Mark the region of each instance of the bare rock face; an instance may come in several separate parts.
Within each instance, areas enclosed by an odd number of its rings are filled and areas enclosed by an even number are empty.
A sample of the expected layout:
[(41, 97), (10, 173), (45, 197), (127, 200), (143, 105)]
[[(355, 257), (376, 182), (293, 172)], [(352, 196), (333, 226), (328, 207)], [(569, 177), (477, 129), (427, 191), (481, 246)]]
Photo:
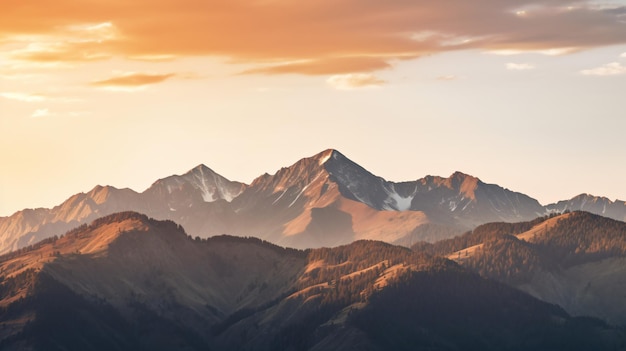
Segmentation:
[(60, 205), (50, 209), (23, 210), (9, 217), (0, 218), (0, 253), (18, 249), (55, 235), (60, 235), (76, 226), (106, 215), (123, 211), (134, 211), (148, 214), (156, 218), (174, 220), (188, 224), (193, 232), (200, 232), (204, 230), (204, 221), (215, 219), (213, 227), (218, 231), (208, 233), (212, 235), (224, 233), (220, 225), (221, 221), (228, 221), (232, 211), (225, 203), (241, 193), (245, 187), (244, 183), (231, 182), (203, 165), (201, 165), (180, 176), (172, 176), (157, 181), (143, 193), (138, 193), (130, 189), (119, 189), (109, 186), (97, 186), (88, 192), (74, 195)]
[(581, 194), (569, 200), (565, 200), (546, 206), (549, 211), (560, 213), (567, 211), (585, 211), (621, 221), (626, 221), (626, 202), (618, 200), (612, 201), (605, 197), (599, 197), (587, 194)]
[[(516, 221), (530, 219), (543, 214), (546, 210), (535, 200), (522, 194), (509, 191), (498, 186), (482, 183), (479, 179), (457, 172), (448, 178), (428, 177), (416, 181), (397, 183), (388, 181), (372, 174), (336, 150), (327, 150), (312, 157), (301, 160), (289, 167), (281, 169), (274, 175), (264, 175), (258, 178), (238, 197), (233, 200), (232, 205), (241, 216), (241, 227), (235, 233), (241, 235), (252, 232), (276, 243), (298, 247), (314, 247), (338, 245), (361, 239), (372, 239), (408, 245), (413, 242), (427, 238), (432, 240), (446, 237), (430, 237), (428, 231), (419, 231), (424, 225), (434, 223), (449, 229), (441, 232), (455, 235), (476, 225), (490, 221)], [(327, 215), (324, 221), (325, 235), (314, 229), (319, 227), (320, 216), (314, 217), (314, 212), (327, 214), (334, 212), (334, 216)], [(347, 219), (351, 219), (352, 225), (346, 226)]]
[(154, 218), (172, 220), (184, 226), (189, 234), (203, 238), (223, 234), (259, 237), (281, 245), (302, 248), (342, 245), (361, 239), (379, 240), (408, 246), (422, 240), (433, 242), (460, 234), (481, 224), (496, 221), (516, 222), (529, 220), (546, 214), (571, 210), (583, 210), (620, 220), (626, 219), (626, 203), (584, 195), (544, 207), (531, 197), (491, 184), (484, 183), (478, 178), (457, 171), (449, 177), (428, 176), (414, 181), (390, 182), (371, 173), (336, 150), (329, 149), (280, 169), (273, 175), (265, 174), (255, 179), (250, 185), (228, 180), (202, 164), (182, 175), (174, 175), (157, 181), (143, 193), (106, 186), (98, 186), (88, 192), (74, 195), (60, 205), (51, 209), (23, 210), (9, 217), (0, 218), (0, 253), (18, 249), (54, 235), (59, 235), (74, 227), (102, 216), (121, 211), (134, 211), (146, 214)]

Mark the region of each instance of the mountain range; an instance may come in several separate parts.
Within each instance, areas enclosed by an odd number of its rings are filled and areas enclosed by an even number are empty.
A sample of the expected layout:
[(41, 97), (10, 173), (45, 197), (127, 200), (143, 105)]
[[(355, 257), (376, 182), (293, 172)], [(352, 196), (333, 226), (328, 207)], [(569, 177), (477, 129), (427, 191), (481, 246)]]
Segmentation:
[(176, 222), (155, 220), (134, 212), (123, 212), (103, 217), (78, 227), (59, 237), (50, 238), (0, 257), (0, 350), (373, 350), (620, 350), (626, 345), (626, 336), (623, 331), (594, 318), (572, 317), (558, 306), (541, 301), (521, 291), (490, 279), (485, 279), (449, 260), (378, 241), (357, 241), (341, 247), (300, 250), (282, 248), (256, 238), (217, 236), (208, 239), (192, 238)]
[(626, 283), (626, 223), (581, 211), (539, 218), (529, 222), (513, 223), (491, 223), (483, 225), (461, 236), (431, 244), (421, 244), (414, 246), (416, 250), (450, 258), (487, 278), (498, 280), (528, 293), (542, 300), (559, 305), (573, 315), (597, 317), (616, 325), (626, 325), (626, 296), (623, 288)]
[(410, 182), (391, 182), (372, 174), (336, 150), (328, 150), (245, 184), (228, 180), (202, 164), (186, 173), (159, 179), (142, 193), (103, 185), (73, 196), (53, 209), (24, 210), (0, 220), (0, 350), (406, 350), (423, 349), (446, 350), (620, 350), (626, 348), (626, 299), (622, 293), (626, 278), (626, 203), (586, 195), (544, 206), (530, 197), (458, 172), (447, 178), (429, 176)]
[(304, 249), (309, 248), (341, 245), (364, 239), (377, 240), (408, 246), (422, 240), (431, 242), (452, 237), (485, 223), (497, 221), (515, 222), (531, 220), (539, 216), (566, 211), (583, 210), (620, 220), (626, 220), (626, 203), (584, 194), (571, 199), (544, 206), (529, 196), (492, 184), (487, 184), (475, 177), (457, 172), (448, 177), (427, 176), (415, 181), (392, 182), (374, 175), (336, 150), (327, 150), (281, 169), (272, 175), (264, 174), (247, 184), (228, 180), (202, 164), (185, 173), (158, 180), (143, 192), (98, 185), (87, 193), (78, 193), (54, 208), (25, 209), (10, 216), (0, 218), (0, 254), (22, 248), (103, 216), (122, 211), (136, 211), (157, 219), (174, 221), (182, 225), (190, 235), (203, 238), (223, 234), (258, 237), (280, 245)]

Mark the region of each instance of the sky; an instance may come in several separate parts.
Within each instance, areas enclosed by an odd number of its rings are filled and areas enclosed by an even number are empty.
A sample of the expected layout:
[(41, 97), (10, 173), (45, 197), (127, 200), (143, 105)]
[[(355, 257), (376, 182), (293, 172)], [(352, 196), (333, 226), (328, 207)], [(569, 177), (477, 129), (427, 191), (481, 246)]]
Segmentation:
[(593, 1), (427, 0), (134, 0), (10, 0), (2, 3), (0, 18), (0, 217), (25, 208), (53, 207), (77, 192), (85, 192), (99, 184), (143, 191), (159, 178), (183, 173), (202, 163), (229, 179), (248, 183), (263, 173), (270, 173), (328, 148), (335, 148), (373, 173), (393, 181), (415, 180), (427, 175), (448, 176), (457, 170), (530, 196), (546, 204), (585, 193), (626, 201), (626, 98), (626, 0)]

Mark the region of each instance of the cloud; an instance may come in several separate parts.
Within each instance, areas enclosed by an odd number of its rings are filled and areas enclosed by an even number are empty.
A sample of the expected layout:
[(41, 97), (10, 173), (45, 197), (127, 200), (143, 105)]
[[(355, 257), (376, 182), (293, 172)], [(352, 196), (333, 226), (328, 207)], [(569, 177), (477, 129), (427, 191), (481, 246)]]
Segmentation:
[(139, 55), (137, 56), (132, 56), (128, 57), (129, 59), (138, 61), (155, 62), (169, 62), (173, 61), (177, 59), (177, 56), (173, 55)]
[(570, 54), (581, 51), (583, 49), (579, 47), (558, 47), (560, 48), (537, 49), (532, 49), (528, 48), (524, 49), (504, 49), (490, 50), (486, 52), (497, 55), (508, 56), (523, 54), (527, 54), (531, 53), (544, 55), (549, 56), (557, 56)]
[[(129, 1), (22, 0), (7, 2), (0, 13), (0, 42), (20, 47), (9, 54), (12, 59), (39, 62), (89, 62), (117, 57), (158, 61), (193, 56), (217, 56), (229, 61), (254, 65), (247, 73), (280, 74), (297, 73), (322, 75), (371, 72), (392, 66), (396, 61), (454, 50), (477, 49), (493, 52), (538, 52), (555, 54), (626, 43), (623, 6), (600, 7), (591, 2), (564, 0), (534, 0), (523, 2), (484, 0), (451, 0), (447, 1), (407, 0), (370, 1), (352, 0), (321, 1), (317, 0), (235, 0), (227, 1), (205, 0), (141, 0)], [(286, 65), (279, 62), (295, 62)]]
[(384, 80), (382, 80), (371, 74), (361, 73), (357, 73), (355, 74), (351, 74), (335, 75), (328, 78), (327, 83), (336, 89), (341, 90), (349, 90), (353, 89), (371, 87), (375, 87), (380, 86), (386, 83)]
[(65, 97), (49, 95), (39, 94), (32, 94), (17, 92), (0, 92), (0, 97), (28, 103), (50, 102), (63, 103), (72, 103), (82, 101), (81, 99), (73, 97)]
[(30, 80), (31, 82), (35, 80), (36, 79), (40, 79), (45, 76), (44, 75), (28, 73), (23, 73), (15, 71), (11, 72), (12, 71), (7, 71), (3, 70), (0, 66), (0, 79), (6, 80), (19, 81), (25, 81)]
[(323, 75), (338, 74), (346, 72), (365, 72), (379, 70), (392, 67), (384, 59), (363, 57), (365, 58), (356, 57), (358, 58), (348, 58), (328, 59), (316, 60), (269, 65), (244, 71), (243, 74), (280, 74), (295, 73), (311, 75)]
[(626, 74), (626, 66), (624, 66), (618, 62), (612, 62), (596, 68), (584, 70), (580, 71), (583, 75), (604, 76), (612, 76)]
[(620, 56), (620, 57), (625, 58), (626, 58), (626, 51), (624, 54), (623, 52)]
[(48, 98), (42, 95), (36, 94), (28, 94), (16, 92), (2, 92), (4, 93), (0, 93), (0, 97), (2, 97), (8, 99), (17, 100), (17, 101), (33, 103), (36, 102), (42, 102), (48, 100)]
[(105, 60), (113, 57), (113, 49), (109, 43), (118, 37), (117, 29), (109, 22), (99, 23), (100, 24), (68, 25), (55, 29), (50, 33), (42, 33), (35, 35), (19, 35), (11, 38), (14, 43), (23, 43), (22, 47), (10, 51), (8, 56), (13, 59), (47, 64), (56, 63), (69, 63)]
[(128, 72), (121, 75), (114, 77), (102, 80), (92, 82), (91, 85), (106, 88), (112, 88), (112, 90), (137, 90), (137, 88), (143, 88), (149, 85), (160, 83), (175, 76), (173, 73), (167, 74), (148, 74), (142, 73)]
[(31, 115), (31, 118), (42, 118), (54, 116), (55, 117), (78, 117), (87, 116), (93, 113), (89, 111), (80, 111), (58, 112), (52, 112), (47, 108), (36, 109)]
[(505, 65), (508, 70), (531, 70), (535, 68), (535, 66), (531, 64), (523, 63), (508, 63)]
[(96, 61), (112, 58), (112, 54), (100, 49), (96, 45), (89, 43), (77, 43), (73, 44), (61, 43), (48, 43), (44, 44), (40, 43), (37, 45), (33, 45), (24, 50), (18, 50), (11, 53), (10, 57), (14, 59), (44, 63), (57, 63), (55, 62), (66, 63)]
[(43, 109), (39, 109), (35, 110), (31, 116), (33, 118), (39, 118), (48, 117), (52, 115), (52, 113), (46, 108), (41, 108)]

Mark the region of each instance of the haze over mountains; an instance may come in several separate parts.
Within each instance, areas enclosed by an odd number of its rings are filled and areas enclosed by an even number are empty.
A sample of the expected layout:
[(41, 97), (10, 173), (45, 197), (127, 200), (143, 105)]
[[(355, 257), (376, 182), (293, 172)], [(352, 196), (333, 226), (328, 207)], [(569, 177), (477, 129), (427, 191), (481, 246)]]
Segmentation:
[(585, 212), (573, 212), (541, 218), (528, 222), (514, 223), (491, 223), (483, 225), (459, 237), (438, 242), (433, 245), (419, 244), (419, 250), (450, 258), (488, 278), (499, 280), (529, 293), (539, 299), (560, 305), (573, 315), (593, 316), (617, 325), (626, 325), (626, 296), (623, 288), (626, 283), (626, 223)]
[(0, 258), (0, 349), (7, 350), (223, 350), (402, 350), (425, 349), (449, 350), (556, 349), (581, 350), (620, 350), (626, 348), (626, 335), (620, 327), (626, 325), (626, 299), (622, 293), (626, 278), (626, 204), (584, 194), (546, 207), (530, 197), (458, 172), (447, 178), (428, 176), (414, 181), (395, 183), (374, 175), (335, 150), (328, 150), (245, 184), (228, 180), (202, 164), (185, 174), (159, 179), (143, 193), (99, 185), (87, 193), (77, 194), (53, 209), (24, 210), (0, 220), (0, 237), (4, 254)]
[(491, 184), (487, 184), (472, 176), (457, 172), (447, 178), (429, 176), (413, 181), (395, 183), (374, 175), (335, 150), (327, 150), (280, 170), (273, 175), (264, 174), (248, 185), (228, 180), (202, 164), (182, 176), (171, 176), (157, 181), (143, 193), (106, 186), (98, 186), (86, 193), (77, 194), (52, 209), (27, 209), (0, 219), (0, 252), (7, 252), (26, 246), (53, 235), (59, 235), (76, 226), (112, 213), (131, 210), (159, 219), (169, 219), (181, 224), (190, 235), (204, 238), (225, 233), (242, 236), (255, 236), (281, 245), (300, 248), (335, 246), (361, 239), (371, 239), (407, 245), (423, 240), (432, 242), (454, 236), (484, 223), (498, 221), (525, 221), (553, 212), (585, 210), (622, 221), (626, 219), (626, 203), (583, 194), (572, 199), (545, 206), (529, 196)]
[(425, 349), (448, 350), (549, 350), (618, 350), (626, 345), (624, 333), (597, 320), (571, 317), (558, 306), (545, 303), (506, 285), (481, 278), (451, 261), (380, 242), (360, 241), (338, 248), (301, 250), (287, 249), (256, 239), (222, 236), (206, 239), (193, 239), (172, 221), (155, 221), (132, 211), (104, 217), (75, 229), (60, 238), (51, 238), (25, 249), (0, 257), (0, 350), (406, 350)]

